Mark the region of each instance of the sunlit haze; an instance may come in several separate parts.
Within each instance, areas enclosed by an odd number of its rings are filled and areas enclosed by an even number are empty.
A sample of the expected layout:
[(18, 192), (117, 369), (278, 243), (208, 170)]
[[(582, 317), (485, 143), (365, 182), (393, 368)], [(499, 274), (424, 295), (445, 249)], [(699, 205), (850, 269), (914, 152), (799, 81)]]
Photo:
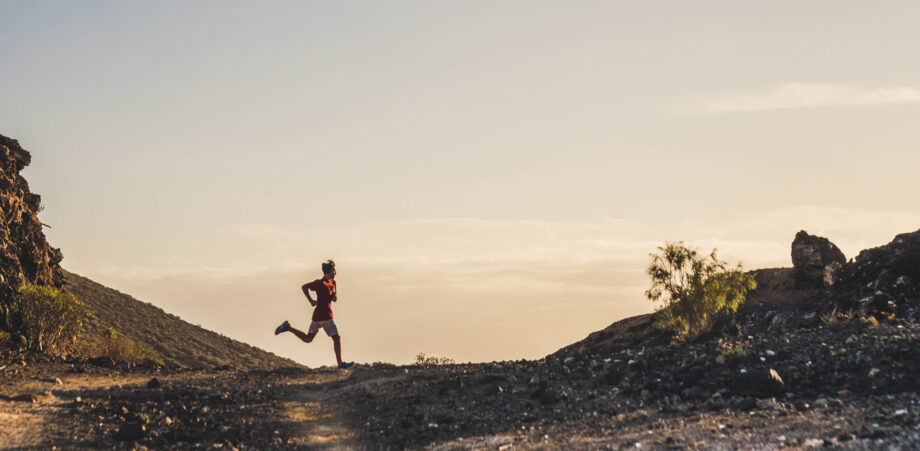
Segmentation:
[(648, 254), (664, 242), (683, 240), (748, 268), (790, 266), (790, 242), (801, 228), (834, 241), (848, 257), (919, 227), (920, 59), (915, 57), (920, 3), (906, 2), (301, 2), (4, 2), (0, 4), (0, 134), (17, 139), (34, 157), (24, 174), (46, 207), (41, 216), (50, 244), (63, 249), (62, 267), (153, 304), (190, 322), (312, 366), (334, 364), (330, 340), (323, 335), (310, 345), (272, 331), (284, 319), (306, 329), (311, 312), (299, 286), (320, 277), (322, 260), (337, 260), (339, 300), (333, 307), (347, 360), (409, 362), (420, 352), (464, 362), (539, 358), (625, 317), (654, 309), (646, 298)]

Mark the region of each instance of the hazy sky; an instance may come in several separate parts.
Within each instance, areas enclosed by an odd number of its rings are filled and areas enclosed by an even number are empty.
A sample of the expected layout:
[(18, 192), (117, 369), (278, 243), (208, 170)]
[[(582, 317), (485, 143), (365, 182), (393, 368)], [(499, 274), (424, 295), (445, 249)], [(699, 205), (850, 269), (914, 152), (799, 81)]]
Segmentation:
[(645, 298), (647, 254), (668, 239), (719, 248), (723, 257), (753, 267), (789, 265), (789, 243), (800, 228), (829, 237), (849, 256), (919, 227), (920, 60), (915, 58), (920, 4), (913, 2), (493, 2), (51, 2), (0, 2), (0, 7), (0, 133), (17, 139), (34, 157), (25, 175), (47, 206), (42, 216), (50, 242), (64, 251), (63, 266), (219, 332), (312, 365), (332, 364), (331, 342), (323, 337), (310, 345), (270, 333), (284, 318), (306, 328), (309, 312), (299, 286), (319, 276), (320, 261), (337, 259), (341, 302), (334, 306), (347, 360), (406, 362), (419, 352), (475, 361), (540, 357), (626, 316), (652, 310)]

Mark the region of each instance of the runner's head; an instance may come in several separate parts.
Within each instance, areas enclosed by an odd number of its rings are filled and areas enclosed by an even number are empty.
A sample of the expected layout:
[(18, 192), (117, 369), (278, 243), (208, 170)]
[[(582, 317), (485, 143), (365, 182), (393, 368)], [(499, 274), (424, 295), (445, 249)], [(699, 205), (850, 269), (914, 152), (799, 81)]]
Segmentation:
[(330, 279), (334, 279), (336, 273), (335, 266), (335, 262), (330, 259), (322, 264), (322, 270), (325, 276)]

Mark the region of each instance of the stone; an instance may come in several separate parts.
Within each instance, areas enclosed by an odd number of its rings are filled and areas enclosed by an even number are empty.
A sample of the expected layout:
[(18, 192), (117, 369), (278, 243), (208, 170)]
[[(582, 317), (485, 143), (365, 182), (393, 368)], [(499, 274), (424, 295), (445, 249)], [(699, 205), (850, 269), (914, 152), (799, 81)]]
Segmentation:
[(803, 447), (806, 448), (810, 448), (823, 447), (824, 445), (824, 439), (810, 438), (806, 439), (803, 443)]
[(115, 366), (116, 362), (112, 358), (105, 356), (99, 356), (101, 357), (90, 358), (87, 362), (93, 365), (106, 368), (111, 368)]
[(840, 249), (826, 238), (808, 234), (804, 230), (797, 233), (791, 247), (791, 254), (793, 265), (793, 276), (796, 288), (824, 288), (832, 285), (836, 280), (836, 273), (846, 262), (846, 258)]
[(118, 441), (136, 441), (142, 439), (146, 433), (146, 426), (138, 422), (126, 422), (121, 425), (114, 438)]
[(37, 401), (37, 397), (31, 394), (22, 394), (9, 398), (13, 401), (18, 402), (24, 402), (33, 403)]
[(160, 388), (162, 385), (160, 381), (155, 377), (154, 377), (146, 384), (147, 388), (153, 389)]
[(781, 396), (785, 393), (785, 388), (783, 380), (774, 369), (770, 368), (765, 370), (750, 370), (736, 375), (732, 383), (732, 392), (737, 395), (742, 396), (751, 396), (759, 398), (765, 398)]
[(756, 407), (761, 410), (780, 410), (781, 406), (776, 402), (775, 398), (766, 398), (764, 399), (759, 399), (756, 403)]

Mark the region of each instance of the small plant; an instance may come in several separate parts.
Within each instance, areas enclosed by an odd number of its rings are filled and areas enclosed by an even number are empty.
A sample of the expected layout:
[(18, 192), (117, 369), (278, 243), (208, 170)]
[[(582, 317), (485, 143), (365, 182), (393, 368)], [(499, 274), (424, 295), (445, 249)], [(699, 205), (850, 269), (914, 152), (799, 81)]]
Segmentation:
[(143, 363), (149, 361), (161, 365), (164, 363), (154, 349), (144, 344), (135, 342), (127, 338), (120, 335), (114, 328), (109, 327), (100, 330), (98, 339), (89, 345), (85, 353), (94, 357), (107, 357), (117, 362), (136, 363)]
[(83, 323), (89, 313), (88, 307), (72, 295), (52, 287), (36, 285), (23, 285), (19, 290), (18, 296), (13, 305), (13, 311), (22, 317), (23, 333), (26, 339), (26, 347), (31, 350), (56, 354), (61, 352), (72, 346), (81, 331)]
[(865, 317), (861, 317), (858, 322), (858, 327), (865, 329), (871, 329), (879, 326), (879, 321), (873, 316), (870, 315)]
[(835, 306), (831, 311), (826, 313), (822, 314), (820, 318), (822, 323), (826, 326), (835, 326), (839, 324), (841, 319), (846, 319), (846, 314), (838, 314), (838, 308)]
[(454, 364), (455, 362), (453, 359), (445, 357), (428, 356), (423, 353), (419, 353), (416, 357), (416, 365), (437, 365)]
[(672, 328), (682, 337), (692, 338), (709, 330), (720, 316), (733, 316), (750, 291), (756, 289), (756, 282), (752, 275), (744, 273), (740, 266), (731, 270), (726, 263), (717, 259), (715, 249), (707, 256), (680, 243), (667, 243), (658, 249), (660, 253), (649, 255), (652, 259), (647, 271), (652, 280), (652, 286), (646, 293), (647, 298), (651, 301), (659, 304), (656, 323), (659, 328)]
[(736, 347), (737, 348), (726, 349), (721, 352), (721, 356), (723, 360), (727, 363), (731, 364), (739, 362), (747, 358), (748, 354), (744, 348)]

